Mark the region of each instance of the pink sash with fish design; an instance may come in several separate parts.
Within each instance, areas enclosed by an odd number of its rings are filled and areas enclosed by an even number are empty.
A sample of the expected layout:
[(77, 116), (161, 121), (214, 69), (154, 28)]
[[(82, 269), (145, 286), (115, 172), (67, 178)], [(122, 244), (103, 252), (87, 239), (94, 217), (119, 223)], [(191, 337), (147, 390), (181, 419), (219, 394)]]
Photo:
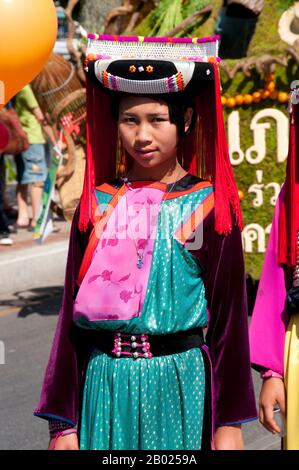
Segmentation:
[[(129, 187), (127, 192), (119, 201), (109, 218), (94, 253), (93, 258), (81, 284), (74, 305), (74, 319), (76, 320), (83, 316), (91, 321), (104, 320), (127, 320), (139, 316), (142, 309), (150, 271), (154, 242), (156, 235), (159, 210), (164, 191), (156, 188), (143, 187), (135, 189)], [(137, 268), (137, 249), (143, 250), (143, 264), (141, 268)]]

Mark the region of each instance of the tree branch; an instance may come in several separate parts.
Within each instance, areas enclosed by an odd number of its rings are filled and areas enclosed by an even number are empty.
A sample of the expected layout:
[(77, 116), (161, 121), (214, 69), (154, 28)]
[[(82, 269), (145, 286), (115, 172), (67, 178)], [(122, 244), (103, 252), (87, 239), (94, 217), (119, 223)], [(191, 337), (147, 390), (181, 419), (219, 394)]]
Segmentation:
[(182, 30), (186, 29), (189, 26), (197, 19), (205, 14), (212, 12), (213, 7), (211, 6), (213, 5), (209, 5), (199, 11), (194, 13), (188, 17), (173, 29), (164, 36), (168, 37), (172, 37), (174, 36)]
[(82, 83), (85, 83), (85, 75), (81, 59), (81, 54), (74, 48), (73, 41), (75, 36), (76, 30), (76, 26), (72, 17), (73, 11), (75, 7), (81, 0), (69, 0), (66, 9), (65, 7), (65, 12), (68, 22), (68, 29), (67, 48), (76, 65), (77, 73)]
[(133, 8), (134, 8), (130, 1), (131, 0), (123, 0), (123, 5), (112, 9), (107, 15), (105, 19), (105, 30), (113, 20), (120, 16), (125, 16), (133, 12)]

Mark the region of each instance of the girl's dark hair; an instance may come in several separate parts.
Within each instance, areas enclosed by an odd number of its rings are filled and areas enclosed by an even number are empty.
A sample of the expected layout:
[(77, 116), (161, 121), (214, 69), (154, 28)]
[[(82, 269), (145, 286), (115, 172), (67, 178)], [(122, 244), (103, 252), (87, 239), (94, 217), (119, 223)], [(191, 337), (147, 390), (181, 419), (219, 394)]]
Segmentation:
[[(167, 94), (145, 95), (137, 95), (151, 98), (157, 101), (162, 101), (166, 103), (168, 107), (169, 112), (170, 122), (176, 125), (178, 132), (179, 140), (186, 135), (185, 128), (185, 124), (184, 115), (188, 108), (192, 108), (193, 112), (192, 121), (187, 133), (188, 134), (191, 130), (195, 121), (195, 112), (193, 103), (190, 97), (183, 93), (169, 93)], [(111, 95), (112, 99), (111, 110), (114, 120), (118, 121), (119, 115), (119, 108), (120, 102), (123, 97), (130, 96), (136, 96), (123, 93), (113, 93)]]

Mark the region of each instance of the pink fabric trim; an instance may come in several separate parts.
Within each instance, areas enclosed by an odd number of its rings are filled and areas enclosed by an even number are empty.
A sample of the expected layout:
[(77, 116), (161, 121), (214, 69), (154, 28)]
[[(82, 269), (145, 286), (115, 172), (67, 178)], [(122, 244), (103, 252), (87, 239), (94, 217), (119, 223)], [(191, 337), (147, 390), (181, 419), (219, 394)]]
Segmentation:
[(214, 386), (213, 373), (213, 369), (212, 362), (208, 346), (207, 345), (203, 345), (201, 349), (204, 350), (208, 358), (210, 365), (211, 386), (211, 408), (212, 416), (211, 418), (212, 422), (211, 424), (212, 428), (211, 449), (213, 450), (217, 449), (215, 447), (215, 443), (214, 439), (215, 435), (215, 408), (214, 404), (215, 396)]
[(59, 437), (68, 435), (73, 434), (77, 434), (77, 430), (75, 428), (71, 428), (63, 431), (57, 432), (56, 436), (55, 436), (54, 440), (49, 448), (49, 450), (55, 450), (56, 443)]
[(280, 374), (274, 371), (270, 370), (267, 370), (262, 372), (261, 371), (260, 375), (262, 379), (273, 377), (271, 378), (278, 378), (283, 379), (283, 376)]

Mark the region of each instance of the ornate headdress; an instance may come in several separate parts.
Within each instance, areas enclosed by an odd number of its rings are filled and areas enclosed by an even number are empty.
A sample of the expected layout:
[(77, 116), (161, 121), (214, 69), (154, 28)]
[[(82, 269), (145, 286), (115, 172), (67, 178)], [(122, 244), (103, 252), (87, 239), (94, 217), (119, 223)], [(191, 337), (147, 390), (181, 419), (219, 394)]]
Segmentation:
[(230, 162), (225, 133), (220, 92), (220, 83), (218, 65), (218, 36), (207, 38), (151, 38), (98, 35), (90, 34), (86, 57), (87, 72), (87, 160), (83, 193), (81, 198), (79, 228), (84, 232), (92, 218), (92, 194), (96, 185), (113, 180), (116, 176), (118, 163), (126, 164), (119, 152), (117, 124), (111, 113), (112, 96), (118, 93), (162, 96), (171, 93), (175, 93), (193, 98), (195, 117), (194, 126), (188, 135), (184, 136), (180, 143), (180, 162), (186, 171), (210, 181), (215, 185), (215, 228), (218, 233), (229, 233), (232, 228), (232, 211), (238, 225), (242, 228), (242, 217), (237, 189)]

